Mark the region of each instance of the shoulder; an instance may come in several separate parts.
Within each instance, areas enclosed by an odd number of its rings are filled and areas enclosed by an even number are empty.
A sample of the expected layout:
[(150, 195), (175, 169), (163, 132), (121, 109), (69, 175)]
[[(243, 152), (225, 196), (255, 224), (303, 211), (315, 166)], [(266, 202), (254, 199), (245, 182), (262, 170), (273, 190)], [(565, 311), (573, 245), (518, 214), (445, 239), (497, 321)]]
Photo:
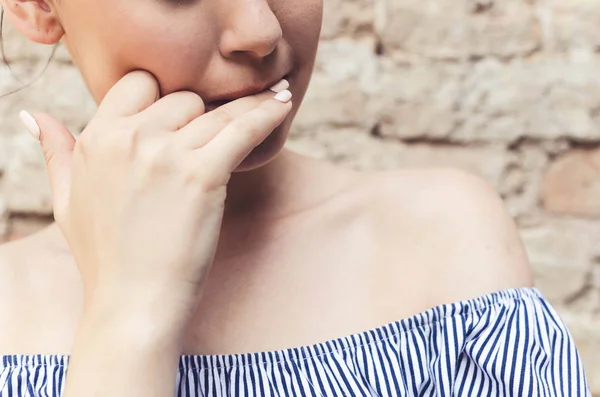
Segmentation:
[(10, 298), (2, 301), (14, 301), (17, 294), (27, 293), (31, 293), (30, 288), (37, 285), (40, 280), (42, 267), (41, 265), (42, 261), (49, 263), (53, 258), (47, 255), (46, 258), (42, 258), (47, 251), (43, 238), (41, 238), (42, 233), (38, 232), (30, 236), (26, 237), (6, 243), (0, 245), (0, 293), (3, 298)]
[[(32, 299), (27, 294), (29, 291), (27, 279), (26, 263), (18, 267), (17, 262), (18, 253), (22, 244), (20, 240), (0, 245), (0, 325), (0, 354), (6, 352), (7, 346), (10, 351), (13, 345), (12, 341), (16, 339), (22, 324), (29, 311), (25, 310), (27, 299)], [(20, 311), (23, 315), (19, 316)]]
[[(69, 335), (68, 328), (75, 320), (78, 313), (78, 280), (77, 269), (70, 266), (63, 253), (56, 250), (44, 230), (27, 237), (0, 245), (0, 325), (0, 354), (7, 352), (47, 351), (47, 345), (60, 346), (65, 344), (61, 335)], [(56, 336), (52, 337), (36, 334), (43, 329), (46, 333)], [(55, 342), (57, 338), (62, 339), (60, 343)]]
[[(29, 284), (26, 280), (29, 274), (27, 270), (30, 266), (27, 266), (28, 256), (18, 254), (23, 251), (25, 244), (21, 240), (17, 240), (0, 245), (0, 314), (3, 316), (11, 312), (10, 308), (14, 307), (19, 298), (18, 293), (26, 289)], [(17, 265), (21, 257), (21, 265)]]
[(409, 257), (418, 263), (429, 276), (430, 283), (445, 299), (466, 299), (509, 288), (531, 287), (532, 283), (530, 266), (516, 224), (508, 212), (502, 199), (486, 181), (479, 177), (457, 169), (427, 169), (423, 170), (396, 171), (380, 173), (371, 181), (372, 211), (376, 214), (377, 224), (382, 233), (381, 238), (387, 242), (389, 255), (404, 257), (409, 253)]

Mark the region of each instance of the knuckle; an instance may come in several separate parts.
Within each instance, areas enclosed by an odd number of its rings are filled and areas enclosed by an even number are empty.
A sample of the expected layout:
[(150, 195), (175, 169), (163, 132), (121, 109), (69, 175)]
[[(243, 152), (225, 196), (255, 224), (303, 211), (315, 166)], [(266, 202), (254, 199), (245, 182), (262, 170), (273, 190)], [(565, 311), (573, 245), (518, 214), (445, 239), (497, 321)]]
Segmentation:
[(246, 136), (250, 139), (255, 139), (262, 135), (265, 127), (254, 118), (248, 118), (244, 120), (240, 120), (236, 123), (235, 128), (239, 130)]
[(159, 84), (156, 78), (149, 72), (141, 70), (137, 70), (128, 73), (121, 77), (119, 81), (110, 89), (104, 99), (122, 95), (125, 92), (135, 92), (137, 98), (151, 98), (152, 100), (158, 97), (160, 90)]
[(185, 91), (180, 93), (181, 96), (183, 101), (191, 108), (199, 111), (200, 112), (204, 112), (205, 110), (205, 104), (201, 97), (195, 93), (190, 91)]
[(82, 155), (87, 157), (93, 153), (94, 144), (95, 138), (94, 129), (87, 129), (82, 133), (81, 133), (76, 142), (76, 148), (80, 151)]
[(188, 161), (182, 166), (183, 170), (182, 174), (184, 179), (184, 184), (198, 190), (198, 194), (203, 194), (217, 192), (226, 187), (230, 177), (230, 175), (216, 170), (203, 161)]
[(273, 102), (267, 102), (262, 105), (256, 108), (252, 115), (252, 120), (256, 123), (260, 122), (262, 124), (270, 124), (274, 122), (274, 120), (280, 118), (282, 114), (280, 109), (277, 105), (273, 106)]
[(163, 171), (172, 169), (174, 165), (172, 153), (172, 146), (168, 140), (162, 139), (155, 139), (147, 142), (139, 149), (136, 160), (146, 169), (153, 171)]
[(234, 119), (235, 121), (235, 115), (225, 106), (221, 106), (211, 112), (213, 117), (214, 117), (219, 124), (226, 125), (230, 124)]
[(155, 97), (159, 91), (159, 86), (158, 82), (154, 76), (150, 73), (146, 71), (141, 70), (137, 70), (132, 72), (125, 76), (126, 81), (132, 84), (142, 90), (141, 94)]
[(113, 126), (96, 125), (82, 133), (77, 141), (77, 145), (81, 153), (85, 157), (107, 156), (114, 157), (119, 157), (123, 155), (129, 156), (134, 151), (140, 136), (140, 129), (137, 125), (122, 123), (121, 125)]
[(115, 129), (106, 134), (106, 139), (97, 138), (99, 150), (103, 154), (108, 154), (119, 157), (129, 157), (134, 153), (140, 134), (140, 128), (137, 126), (124, 126)]
[(265, 128), (261, 128), (262, 126), (255, 124), (250, 124), (247, 128), (247, 135), (251, 138), (255, 139), (261, 137), (264, 133)]

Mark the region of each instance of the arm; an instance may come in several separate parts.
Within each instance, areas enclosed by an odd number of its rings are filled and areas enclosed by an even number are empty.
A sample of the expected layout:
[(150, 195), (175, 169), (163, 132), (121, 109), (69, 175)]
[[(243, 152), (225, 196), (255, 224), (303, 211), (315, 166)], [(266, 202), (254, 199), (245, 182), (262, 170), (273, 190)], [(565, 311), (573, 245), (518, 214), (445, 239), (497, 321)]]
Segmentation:
[(373, 206), (378, 215), (378, 224), (383, 232), (380, 238), (384, 245), (384, 251), (391, 252), (400, 257), (410, 257), (410, 262), (419, 264), (415, 271), (411, 266), (392, 267), (391, 271), (397, 271), (391, 279), (417, 274), (423, 274), (428, 285), (436, 285), (430, 293), (433, 304), (468, 299), (504, 289), (533, 285), (531, 268), (516, 225), (499, 196), (485, 180), (457, 169), (427, 169), (422, 170), (396, 171), (383, 176), (387, 179), (378, 185), (384, 187), (383, 193), (379, 195), (378, 204)]
[(91, 307), (86, 308), (81, 318), (77, 332), (67, 375), (64, 397), (99, 396), (124, 397), (158, 397), (173, 396), (175, 388), (177, 365), (181, 352), (181, 342), (186, 321), (173, 318), (172, 311), (167, 312), (164, 308), (173, 306), (157, 299), (155, 304), (148, 298), (145, 303), (133, 303), (128, 295), (126, 299), (118, 299), (119, 294), (111, 294), (110, 297), (96, 299)]
[(46, 160), (53, 197), (54, 216), (71, 249), (81, 275), (84, 288), (84, 308), (72, 350), (71, 363), (67, 376), (65, 397), (164, 397), (173, 396), (183, 333), (197, 306), (204, 281), (216, 254), (224, 214), (228, 183), (234, 170), (285, 118), (292, 108), (291, 92), (285, 90), (277, 94), (267, 91), (235, 100), (207, 114), (202, 99), (195, 93), (179, 91), (160, 98), (159, 82), (149, 72), (135, 71), (124, 76), (104, 97), (95, 116), (76, 140), (64, 125), (47, 114), (39, 114), (35, 117), (26, 112), (20, 113), (24, 124), (40, 141)]

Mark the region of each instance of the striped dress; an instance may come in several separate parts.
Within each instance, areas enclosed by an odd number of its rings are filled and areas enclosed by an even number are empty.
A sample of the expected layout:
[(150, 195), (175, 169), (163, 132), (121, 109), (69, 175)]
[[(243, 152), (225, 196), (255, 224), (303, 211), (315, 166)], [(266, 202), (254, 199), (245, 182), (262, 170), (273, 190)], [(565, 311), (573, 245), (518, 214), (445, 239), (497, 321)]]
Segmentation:
[[(276, 351), (230, 355), (184, 355), (179, 359), (175, 396), (181, 397), (322, 396), (520, 396), (589, 396), (586, 378), (576, 346), (564, 323), (538, 290), (533, 287), (500, 291), (475, 299), (439, 306), (412, 317), (364, 332), (309, 346)], [(0, 355), (0, 397), (59, 397), (64, 389), (69, 357), (62, 355)]]

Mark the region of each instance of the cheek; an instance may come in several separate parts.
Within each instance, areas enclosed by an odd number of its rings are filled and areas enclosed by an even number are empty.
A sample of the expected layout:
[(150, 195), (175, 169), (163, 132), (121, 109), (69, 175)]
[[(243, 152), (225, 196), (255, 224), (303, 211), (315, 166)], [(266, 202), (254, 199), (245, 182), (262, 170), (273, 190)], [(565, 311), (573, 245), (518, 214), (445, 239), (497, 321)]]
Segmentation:
[(167, 17), (164, 12), (157, 13), (153, 8), (141, 13), (136, 7), (135, 13), (124, 8), (119, 14), (108, 10), (101, 6), (102, 10), (95, 10), (102, 17), (102, 21), (87, 15), (87, 23), (70, 27), (76, 42), (66, 35), (64, 41), (81, 71), (94, 98), (99, 101), (120, 78), (132, 70), (144, 69), (163, 79), (173, 79), (160, 82), (162, 87), (180, 86), (187, 84), (181, 81), (181, 76), (194, 76), (198, 78), (208, 66), (215, 49), (216, 37), (208, 21), (203, 21), (203, 16), (188, 16), (184, 18)]
[(160, 28), (156, 27), (144, 30), (138, 28), (134, 35), (129, 36), (127, 42), (118, 47), (113, 56), (123, 74), (135, 69), (143, 69), (149, 71), (159, 78), (161, 87), (167, 91), (178, 89), (190, 88), (198, 83), (208, 70), (216, 51), (216, 38), (209, 29), (201, 29), (202, 24), (198, 23), (189, 28), (179, 25), (177, 30), (169, 27)]
[(304, 61), (303, 63), (312, 63), (314, 57), (316, 53), (319, 40), (323, 16), (322, 0), (298, 0), (286, 2), (278, 14), (281, 23), (286, 36), (286, 39), (298, 57)]
[[(70, 22), (65, 41), (94, 98), (99, 101), (122, 76), (135, 69), (144, 69), (158, 77), (164, 94), (177, 90), (215, 85), (207, 80), (209, 76), (222, 75), (217, 45), (219, 32), (214, 20), (210, 20), (204, 10), (180, 12), (168, 12), (151, 1), (142, 7), (138, 1), (128, 0), (121, 1), (63, 0), (65, 5), (72, 4), (66, 19)], [(284, 30), (285, 40), (302, 66), (301, 77), (302, 86), (308, 81), (316, 53), (322, 20), (322, 0), (275, 0), (272, 7)], [(112, 7), (116, 3), (120, 3), (118, 7)]]

